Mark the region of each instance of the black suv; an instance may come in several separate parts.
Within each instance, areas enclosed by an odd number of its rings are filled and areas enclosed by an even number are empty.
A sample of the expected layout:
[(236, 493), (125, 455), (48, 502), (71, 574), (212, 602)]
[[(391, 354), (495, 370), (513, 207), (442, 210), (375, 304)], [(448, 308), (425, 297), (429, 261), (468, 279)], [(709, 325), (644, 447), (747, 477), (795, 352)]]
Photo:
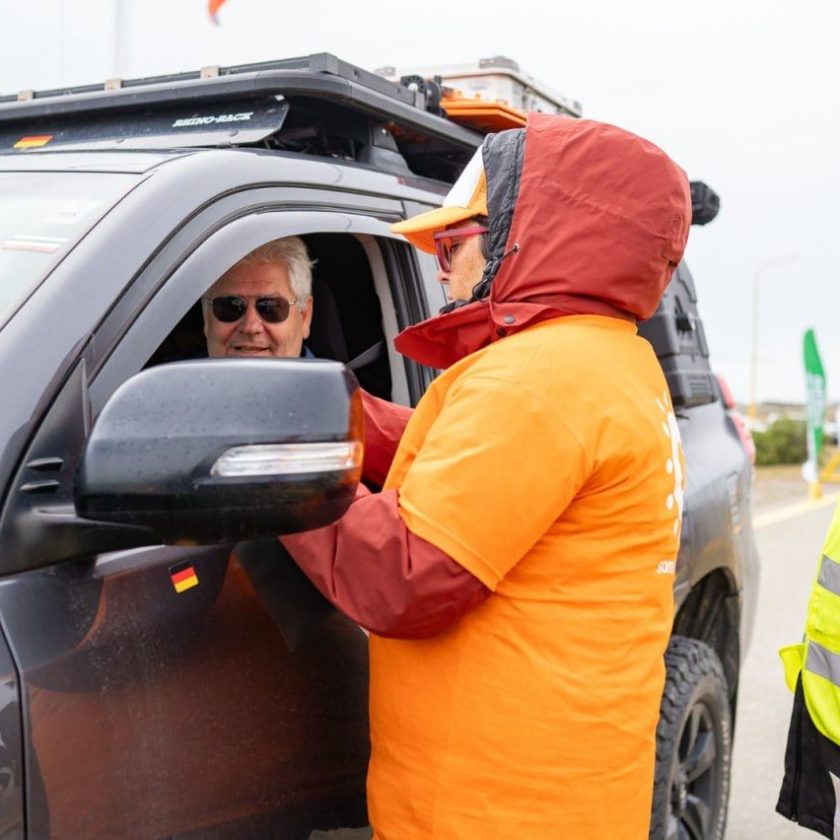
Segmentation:
[[(446, 301), (433, 260), (389, 232), (391, 223), (438, 205), (483, 136), (443, 116), (432, 87), (397, 85), (324, 54), (300, 59), (0, 98), (0, 656), (0, 837), (239, 837), (306, 838), (322, 829), (365, 826), (364, 782), (368, 750), (366, 637), (361, 629), (327, 606), (287, 557), (266, 561), (254, 539), (329, 521), (342, 513), (358, 475), (356, 380), (375, 396), (414, 405), (436, 373), (397, 355), (390, 342), (399, 330), (436, 312)], [(656, 349), (669, 382), (685, 447), (688, 483), (675, 590), (677, 609), (659, 732), (651, 837), (721, 838), (724, 828), (738, 672), (754, 617), (758, 564), (749, 516), (750, 463), (710, 368), (692, 277), (682, 264), (655, 316), (640, 328)], [(291, 234), (302, 236), (316, 261), (311, 361), (198, 360), (204, 349), (198, 298), (225, 270), (262, 243)], [(258, 446), (324, 447), (343, 447), (345, 461), (259, 474), (224, 472), (218, 457)], [(695, 222), (707, 211), (698, 186)]]

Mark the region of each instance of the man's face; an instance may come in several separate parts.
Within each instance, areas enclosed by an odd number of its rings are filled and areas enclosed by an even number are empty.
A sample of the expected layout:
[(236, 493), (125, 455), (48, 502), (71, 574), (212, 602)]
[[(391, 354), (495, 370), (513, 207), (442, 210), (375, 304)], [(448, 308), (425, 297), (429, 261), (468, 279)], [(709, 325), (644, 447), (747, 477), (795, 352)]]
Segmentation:
[[(474, 287), (481, 279), (486, 262), (481, 249), (481, 235), (473, 235), (461, 238), (453, 239), (450, 246), (451, 252), (451, 269), (447, 272), (439, 271), (438, 280), (449, 285), (447, 292), (450, 300), (469, 300)], [(475, 224), (474, 220), (449, 226), (453, 229)]]
[[(309, 334), (312, 312), (312, 297), (308, 298), (303, 311), (295, 304), (286, 267), (278, 264), (244, 260), (232, 267), (208, 291), (203, 306), (205, 334), (209, 357), (237, 356), (298, 357), (301, 352), (303, 341)], [(218, 321), (208, 301), (221, 296), (237, 296), (248, 302), (247, 310), (241, 318), (233, 322)], [(261, 318), (255, 306), (257, 299), (282, 297), (291, 303), (288, 317), (280, 323), (271, 323)]]

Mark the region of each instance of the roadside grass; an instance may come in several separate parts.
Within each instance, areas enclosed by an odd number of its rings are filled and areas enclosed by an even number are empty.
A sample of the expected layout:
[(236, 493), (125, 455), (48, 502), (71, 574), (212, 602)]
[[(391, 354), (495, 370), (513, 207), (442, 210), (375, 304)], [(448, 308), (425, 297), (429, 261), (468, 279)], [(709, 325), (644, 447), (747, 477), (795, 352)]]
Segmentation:
[[(802, 476), (802, 467), (798, 464), (756, 466), (754, 473), (754, 480), (751, 494), (753, 511), (765, 511), (785, 504), (804, 500), (808, 498), (808, 485)], [(823, 484), (823, 493), (830, 494), (840, 491), (840, 483), (831, 482)], [(836, 447), (824, 447), (820, 460), (823, 466), (836, 451)]]

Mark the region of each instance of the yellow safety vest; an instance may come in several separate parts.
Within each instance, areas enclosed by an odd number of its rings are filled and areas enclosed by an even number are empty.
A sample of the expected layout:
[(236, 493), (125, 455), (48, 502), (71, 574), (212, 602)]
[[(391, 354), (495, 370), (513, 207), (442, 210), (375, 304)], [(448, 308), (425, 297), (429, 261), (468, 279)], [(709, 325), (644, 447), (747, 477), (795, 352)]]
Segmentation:
[(813, 585), (808, 607), (805, 636), (802, 643), (781, 648), (779, 652), (784, 665), (786, 682), (791, 691), (795, 690), (797, 679), (801, 672), (803, 693), (808, 713), (819, 732), (834, 743), (840, 745), (840, 504), (835, 511), (825, 543), (816, 579)]

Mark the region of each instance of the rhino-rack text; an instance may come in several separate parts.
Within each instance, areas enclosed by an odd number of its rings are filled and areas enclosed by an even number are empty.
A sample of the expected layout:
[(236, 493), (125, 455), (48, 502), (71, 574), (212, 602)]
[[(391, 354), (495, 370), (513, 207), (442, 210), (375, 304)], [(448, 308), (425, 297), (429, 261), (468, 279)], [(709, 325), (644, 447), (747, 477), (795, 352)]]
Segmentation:
[(219, 124), (246, 121), (251, 119), (254, 112), (244, 112), (232, 114), (224, 114), (216, 116), (210, 116), (186, 118), (176, 120), (172, 125), (173, 128)]

